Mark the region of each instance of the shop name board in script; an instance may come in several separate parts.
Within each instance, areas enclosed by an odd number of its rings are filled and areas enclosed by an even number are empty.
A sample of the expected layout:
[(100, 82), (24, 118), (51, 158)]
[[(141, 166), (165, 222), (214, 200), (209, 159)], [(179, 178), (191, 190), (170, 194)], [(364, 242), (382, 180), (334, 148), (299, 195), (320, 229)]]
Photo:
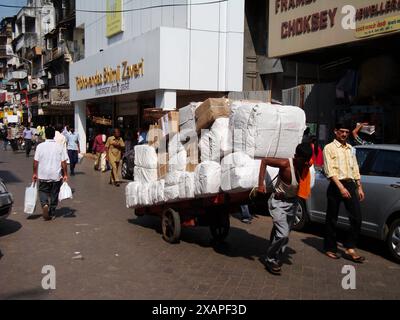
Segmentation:
[[(129, 79), (141, 77), (144, 75), (144, 60), (142, 57), (141, 61), (135, 64), (129, 65), (127, 61), (124, 61), (114, 69), (110, 67), (104, 67), (103, 72), (96, 71), (96, 75), (88, 76), (89, 77), (81, 76), (76, 77), (76, 85), (77, 91), (95, 87), (99, 87), (104, 85), (113, 84), (121, 90), (126, 89), (124, 90), (129, 90)], [(97, 94), (97, 90), (106, 89), (108, 88), (102, 88), (96, 89), (96, 96)], [(122, 81), (125, 81), (120, 85), (118, 84)], [(114, 87), (110, 87), (110, 91)], [(128, 85), (128, 88), (125, 87)]]

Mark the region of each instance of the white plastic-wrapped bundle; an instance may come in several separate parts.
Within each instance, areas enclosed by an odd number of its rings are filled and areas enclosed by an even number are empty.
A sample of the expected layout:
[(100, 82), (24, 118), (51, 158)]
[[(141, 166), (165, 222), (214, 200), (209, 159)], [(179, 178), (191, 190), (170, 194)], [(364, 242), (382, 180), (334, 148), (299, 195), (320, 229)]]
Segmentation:
[(199, 143), (199, 147), (201, 155), (201, 160), (202, 162), (210, 160), (219, 162), (220, 158), (232, 152), (232, 133), (229, 124), (229, 118), (217, 118), (214, 122), (210, 130), (202, 130), (201, 137)]
[(231, 106), (230, 127), (232, 132), (233, 140), (233, 148), (234, 152), (244, 152), (248, 154), (254, 154), (255, 144), (255, 134), (253, 124), (250, 120), (253, 110), (257, 104), (252, 102), (242, 101), (234, 101)]
[(135, 157), (134, 161), (136, 166), (148, 169), (157, 169), (157, 154), (155, 148), (147, 145), (136, 145), (134, 149), (135, 151)]
[(138, 188), (138, 193), (139, 205), (144, 206), (146, 206), (152, 204), (151, 201), (149, 191), (149, 184), (145, 183), (141, 183)]
[(274, 105), (267, 103), (252, 103), (240, 101), (235, 101), (232, 106), (232, 111), (230, 119), (230, 124), (233, 135), (234, 151), (243, 151), (252, 157), (266, 157), (289, 158), (294, 156), (296, 146), (301, 142), (304, 130), (306, 126), (305, 121), (305, 114), (303, 110), (297, 107), (289, 106)]
[(194, 192), (195, 186), (194, 179), (195, 181), (195, 176), (194, 172), (185, 172), (180, 176), (179, 183), (179, 197), (182, 199), (187, 199), (194, 198)]
[(222, 173), (221, 180), (221, 189), (226, 192), (239, 192), (249, 190), (258, 185), (259, 169), (260, 167), (255, 164), (251, 166), (233, 168)]
[(171, 137), (168, 144), (168, 153), (174, 155), (184, 150), (185, 150), (184, 146), (181, 141), (181, 137), (180, 133), (177, 133)]
[(221, 164), (221, 189), (226, 192), (238, 192), (248, 190), (258, 185), (258, 180), (260, 168), (261, 160), (257, 160), (253, 159), (246, 154), (242, 152), (238, 152), (228, 155), (222, 159)]
[(154, 182), (149, 183), (148, 188), (149, 186), (149, 196), (151, 204), (157, 204), (159, 202), (158, 195), (158, 181), (154, 181)]
[[(259, 105), (255, 114), (256, 126), (257, 128), (255, 140), (255, 157), (263, 157), (290, 158), (294, 156), (296, 147), (302, 140), (304, 131), (306, 127), (306, 119), (304, 111), (300, 108), (292, 106), (268, 105), (261, 104)], [(269, 136), (271, 137), (267, 143), (265, 137)], [(276, 119), (278, 121), (274, 124), (272, 119)]]
[(158, 203), (162, 203), (166, 201), (164, 192), (165, 184), (165, 180), (162, 179), (158, 181), (157, 187)]
[(178, 200), (180, 195), (179, 192), (179, 185), (174, 185), (172, 186), (165, 186), (164, 189), (164, 193), (165, 201), (167, 202), (175, 200)]
[(187, 162), (187, 153), (185, 149), (182, 150), (175, 154), (171, 154), (173, 153), (169, 152), (168, 168), (169, 172), (180, 171), (184, 171), (186, 170)]
[(139, 204), (138, 193), (139, 183), (137, 182), (131, 182), (126, 186), (125, 190), (126, 200), (126, 204), (127, 208), (130, 208), (135, 207)]
[(234, 152), (224, 157), (221, 161), (221, 171), (223, 172), (231, 169), (237, 167), (244, 167), (253, 161), (254, 161), (254, 159), (250, 157), (250, 156), (243, 152)]
[(172, 171), (174, 172), (169, 172), (165, 177), (165, 185), (166, 187), (171, 186), (179, 185), (180, 177), (185, 173), (181, 171)]
[(210, 195), (218, 193), (220, 188), (221, 182), (221, 167), (219, 163), (212, 161), (206, 161), (201, 163), (196, 167), (195, 174), (195, 195), (197, 196)]
[(193, 102), (189, 104), (189, 105), (179, 109), (179, 119), (180, 131), (185, 130), (196, 131), (195, 111), (197, 108), (201, 103), (202, 102)]
[(140, 182), (143, 183), (149, 183), (155, 181), (157, 181), (158, 176), (157, 169), (147, 169), (142, 167), (136, 166), (134, 168), (134, 181)]

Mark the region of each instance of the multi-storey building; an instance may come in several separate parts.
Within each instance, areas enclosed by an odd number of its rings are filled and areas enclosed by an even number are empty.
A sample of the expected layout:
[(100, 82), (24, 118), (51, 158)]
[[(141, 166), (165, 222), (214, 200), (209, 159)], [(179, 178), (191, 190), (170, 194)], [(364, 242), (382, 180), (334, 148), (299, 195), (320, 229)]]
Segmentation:
[(49, 29), (44, 37), (45, 41), (45, 52), (43, 61), (44, 69), (47, 75), (47, 89), (49, 96), (49, 100), (44, 109), (50, 122), (61, 124), (73, 124), (73, 108), (70, 101), (69, 82), (69, 68), (70, 64), (83, 58), (83, 49), (84, 43), (82, 42), (83, 30), (75, 28), (75, 0), (52, 0), (55, 11), (55, 25), (53, 29)]
[(208, 97), (225, 95), (230, 91), (242, 91), (244, 0), (233, 0), (217, 2), (181, 1), (177, 4), (174, 0), (160, 1), (125, 1), (121, 0), (81, 1), (77, 0), (76, 26), (84, 27), (85, 37), (85, 58), (71, 65), (70, 75), (71, 100), (75, 105), (75, 126), (82, 140), (80, 145), (85, 146), (87, 110), (92, 114), (102, 113), (104, 117), (109, 117), (113, 125), (141, 126), (143, 108), (154, 107), (172, 110), (185, 105), (192, 101), (201, 101)]

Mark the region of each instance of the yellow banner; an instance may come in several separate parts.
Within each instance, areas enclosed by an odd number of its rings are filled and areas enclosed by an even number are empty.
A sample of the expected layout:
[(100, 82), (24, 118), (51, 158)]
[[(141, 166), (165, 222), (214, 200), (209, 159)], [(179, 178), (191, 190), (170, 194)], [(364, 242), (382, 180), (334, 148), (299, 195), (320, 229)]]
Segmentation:
[(110, 37), (123, 31), (123, 13), (121, 12), (123, 7), (122, 4), (122, 0), (107, 0), (107, 4), (106, 23), (106, 33), (107, 37)]
[(400, 31), (400, 16), (394, 16), (370, 22), (358, 25), (356, 29), (356, 38), (362, 38), (371, 37), (377, 35), (396, 31)]

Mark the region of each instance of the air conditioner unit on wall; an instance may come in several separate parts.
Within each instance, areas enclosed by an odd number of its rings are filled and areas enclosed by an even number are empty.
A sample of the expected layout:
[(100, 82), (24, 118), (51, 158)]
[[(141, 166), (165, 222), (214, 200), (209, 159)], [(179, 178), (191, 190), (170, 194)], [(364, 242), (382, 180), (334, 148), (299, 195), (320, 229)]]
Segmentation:
[(39, 90), (41, 87), (38, 81), (39, 80), (35, 78), (31, 78), (29, 81), (29, 87), (30, 91), (32, 91)]

